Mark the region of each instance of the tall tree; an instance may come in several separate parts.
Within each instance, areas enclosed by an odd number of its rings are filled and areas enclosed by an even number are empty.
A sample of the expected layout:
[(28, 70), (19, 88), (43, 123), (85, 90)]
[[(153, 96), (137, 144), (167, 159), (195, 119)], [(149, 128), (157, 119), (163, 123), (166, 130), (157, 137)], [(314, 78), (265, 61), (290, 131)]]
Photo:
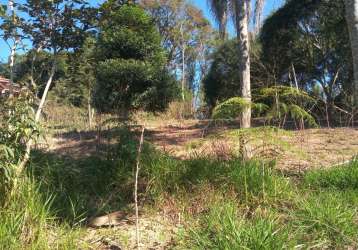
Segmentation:
[(338, 120), (337, 109), (343, 110), (351, 110), (352, 85), (352, 60), (349, 42), (349, 34), (346, 22), (343, 0), (332, 1), (328, 0), (290, 0), (268, 18), (266, 20), (260, 34), (260, 40), (262, 44), (262, 63), (272, 69), (273, 75), (270, 85), (281, 84), (294, 86), (302, 89), (318, 97), (323, 105), (318, 106), (317, 115), (325, 119), (329, 125)]
[(208, 3), (210, 7), (215, 19), (219, 26), (220, 37), (223, 41), (224, 40), (227, 38), (227, 33), (228, 13), (228, 0), (208, 0)]
[(16, 52), (19, 48), (21, 40), (20, 29), (22, 19), (17, 14), (17, 3), (13, 0), (8, 0), (7, 7), (3, 6), (2, 9), (4, 10), (0, 14), (0, 19), (1, 21), (0, 28), (2, 31), (2, 37), (8, 46), (10, 50), (9, 62), (9, 66), (10, 80), (13, 85), (14, 81), (14, 69)]
[(140, 5), (149, 13), (156, 23), (158, 30), (162, 38), (162, 46), (166, 49), (168, 56), (168, 68), (177, 74), (177, 77), (181, 84), (182, 94), (182, 99), (186, 99), (184, 94), (189, 90), (195, 92), (194, 89), (198, 89), (199, 80), (205, 67), (205, 60), (209, 57), (203, 56), (209, 54), (208, 52), (213, 46), (212, 40), (214, 40), (216, 35), (211, 26), (209, 21), (204, 17), (203, 12), (193, 5), (187, 0), (141, 0)]
[(354, 93), (354, 103), (357, 108), (358, 106), (358, 0), (345, 0), (346, 16), (347, 23), (350, 36), (351, 50), (352, 51), (354, 78), (354, 85), (353, 89)]
[[(250, 51), (249, 32), (249, 28), (250, 14), (249, 16), (251, 0), (218, 0), (216, 1), (209, 1), (213, 13), (217, 20), (219, 20), (220, 27), (223, 28), (223, 19), (223, 15), (227, 15), (226, 8), (232, 16), (235, 24), (237, 35), (239, 51), (239, 71), (241, 83), (241, 97), (249, 104), (251, 103), (251, 92), (250, 69), (250, 59), (249, 55)], [(247, 128), (251, 127), (251, 106), (247, 104), (241, 115), (241, 128)], [(255, 20), (262, 15), (260, 15), (261, 10), (262, 12), (263, 1), (257, 0), (257, 6), (259, 6), (254, 9), (257, 11), (255, 16)]]
[(166, 68), (166, 59), (165, 52), (161, 45), (161, 38), (155, 26), (151, 17), (141, 8), (134, 4), (115, 5), (107, 4), (102, 8), (111, 9), (101, 19), (99, 27), (99, 33), (96, 50), (97, 52), (97, 66), (96, 75), (97, 83), (94, 89), (94, 102), (97, 109), (103, 112), (117, 112), (122, 118), (127, 119), (131, 110), (136, 109), (143, 109), (151, 111), (160, 111), (166, 108), (167, 104), (173, 97), (176, 90), (175, 85), (176, 83)]
[[(62, 51), (79, 48), (87, 35), (86, 31), (91, 28), (93, 15), (95, 17), (96, 10), (90, 8), (85, 0), (78, 0), (74, 1), (68, 0), (27, 0), (21, 7), (25, 19), (22, 28), (24, 33), (31, 42), (33, 47), (37, 50), (40, 48), (48, 52), (52, 55), (52, 63), (46, 83), (35, 117), (36, 123), (40, 120), (43, 109), (57, 69), (57, 60)], [(27, 144), (25, 156), (17, 170), (17, 176), (21, 175), (26, 164), (30, 156), (30, 152), (32, 144), (32, 139)]]

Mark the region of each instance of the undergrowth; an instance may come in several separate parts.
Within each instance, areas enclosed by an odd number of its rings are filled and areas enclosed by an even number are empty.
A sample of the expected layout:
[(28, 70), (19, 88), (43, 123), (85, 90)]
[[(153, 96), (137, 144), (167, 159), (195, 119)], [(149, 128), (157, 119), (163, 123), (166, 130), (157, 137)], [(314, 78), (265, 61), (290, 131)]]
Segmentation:
[[(358, 230), (357, 222), (358, 214), (357, 173), (358, 165), (356, 161), (348, 165), (327, 170), (316, 170), (305, 173), (300, 183), (293, 182), (276, 170), (274, 163), (258, 161), (243, 162), (239, 159), (221, 160), (198, 157), (186, 160), (179, 160), (155, 150), (153, 146), (146, 143), (141, 156), (140, 195), (141, 205), (160, 211), (170, 199), (174, 202), (174, 213), (180, 211), (183, 215), (182, 229), (174, 241), (172, 248), (182, 249), (332, 249), (357, 248)], [(76, 159), (40, 151), (34, 152), (22, 188), (10, 204), (0, 208), (0, 249), (86, 249), (90, 247), (80, 240), (88, 218), (117, 210), (132, 210), (133, 168), (136, 158), (137, 140), (134, 134), (123, 128), (115, 132), (120, 142), (97, 156), (84, 157)]]

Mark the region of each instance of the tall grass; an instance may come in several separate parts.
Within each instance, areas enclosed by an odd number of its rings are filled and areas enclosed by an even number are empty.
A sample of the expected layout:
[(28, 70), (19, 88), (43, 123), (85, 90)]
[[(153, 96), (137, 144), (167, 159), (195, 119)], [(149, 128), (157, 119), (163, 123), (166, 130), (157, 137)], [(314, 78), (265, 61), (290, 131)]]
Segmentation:
[(306, 185), (316, 188), (329, 188), (339, 190), (345, 190), (349, 189), (356, 190), (358, 189), (358, 158), (349, 164), (337, 167), (324, 171), (321, 170), (311, 171), (305, 176), (304, 181)]
[(80, 230), (71, 228), (64, 224), (61, 225), (56, 222), (56, 219), (51, 211), (53, 196), (41, 194), (39, 186), (32, 180), (27, 178), (20, 184), (17, 192), (9, 204), (5, 207), (0, 208), (0, 249), (17, 249), (76, 249), (78, 245), (78, 237)]
[(259, 216), (248, 218), (240, 212), (235, 203), (231, 201), (226, 201), (228, 202), (212, 204), (212, 206), (209, 213), (203, 216), (198, 227), (189, 230), (189, 240), (185, 241), (185, 246), (189, 249), (289, 249), (294, 243), (289, 240), (289, 234), (286, 226), (278, 222), (279, 218), (274, 216), (269, 216), (265, 217)]
[(319, 194), (312, 194), (306, 199), (301, 199), (298, 203), (298, 207), (294, 212), (292, 223), (298, 231), (296, 233), (303, 245), (318, 248), (324, 249), (328, 248), (333, 249), (341, 249), (348, 246), (357, 247), (358, 231), (358, 226), (356, 222), (357, 210), (349, 206), (346, 200), (342, 198), (339, 193), (334, 193), (326, 192)]
[[(184, 236), (177, 239), (177, 247), (181, 249), (315, 249), (329, 248), (333, 249), (358, 248), (358, 226), (357, 162), (342, 167), (307, 172), (303, 177), (301, 183), (292, 182), (275, 170), (274, 164), (257, 161), (243, 162), (239, 159), (225, 161), (200, 157), (184, 160), (179, 160), (155, 150), (153, 146), (146, 143), (141, 156), (140, 189), (140, 199), (156, 209), (161, 209), (162, 201), (170, 197), (176, 206), (184, 212)], [(76, 159), (44, 152), (33, 152), (29, 170), (20, 190), (9, 205), (0, 208), (0, 249), (86, 249), (86, 244), (81, 241), (82, 233), (81, 227), (85, 225), (87, 219), (98, 214), (126, 209), (130, 209), (133, 198), (133, 172), (137, 151), (137, 140), (135, 135), (124, 129), (117, 133), (119, 143), (111, 148), (104, 154)]]

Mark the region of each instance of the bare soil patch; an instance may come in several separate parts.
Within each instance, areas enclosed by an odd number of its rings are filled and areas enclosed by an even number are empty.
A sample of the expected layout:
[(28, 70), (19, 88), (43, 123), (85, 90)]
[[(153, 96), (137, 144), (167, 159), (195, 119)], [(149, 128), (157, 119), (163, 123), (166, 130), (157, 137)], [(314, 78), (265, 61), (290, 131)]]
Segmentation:
[[(257, 128), (254, 132), (250, 134), (257, 157), (264, 157), (277, 161), (277, 168), (286, 170), (303, 171), (310, 168), (315, 168), (328, 167), (345, 162), (358, 154), (358, 128), (324, 128), (286, 131), (282, 130), (277, 131), (271, 130), (268, 131)], [(238, 125), (234, 123), (228, 124), (215, 124), (202, 121), (191, 120), (189, 121), (180, 121), (162, 125), (161, 123), (149, 124), (145, 133), (146, 140), (152, 142), (157, 148), (178, 158), (184, 159), (194, 156), (216, 156), (225, 159), (231, 155), (236, 154), (238, 150), (238, 137), (235, 133), (238, 129)], [(115, 142), (116, 138), (110, 131), (105, 130), (100, 133), (96, 131), (68, 132), (58, 135), (48, 140), (49, 150), (62, 155), (69, 155), (74, 158), (88, 156), (92, 154), (98, 154), (100, 150)]]
[[(251, 136), (258, 153), (257, 158), (262, 153), (265, 158), (268, 154), (273, 159), (277, 161), (277, 168), (287, 170), (302, 171), (311, 168), (315, 168), (328, 167), (345, 162), (358, 154), (358, 128), (320, 128), (318, 129), (309, 129), (298, 131), (294, 131), (264, 132), (260, 135), (257, 133)], [(207, 123), (192, 123), (166, 126), (150, 127), (150, 133), (147, 139), (153, 142), (159, 148), (179, 158), (187, 158), (194, 154), (196, 155), (211, 154), (214, 156), (226, 154), (230, 154), (238, 148), (238, 139), (234, 132), (238, 130), (232, 125), (208, 127)]]

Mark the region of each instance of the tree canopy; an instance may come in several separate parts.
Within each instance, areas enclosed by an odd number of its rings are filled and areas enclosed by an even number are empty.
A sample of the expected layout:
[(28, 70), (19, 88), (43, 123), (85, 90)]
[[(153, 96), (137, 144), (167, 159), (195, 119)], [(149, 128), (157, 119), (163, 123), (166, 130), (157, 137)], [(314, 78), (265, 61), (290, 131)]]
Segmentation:
[(148, 110), (163, 110), (166, 106), (176, 95), (175, 80), (170, 75), (167, 69), (165, 68), (166, 60), (165, 52), (161, 46), (161, 38), (155, 26), (151, 17), (145, 13), (143, 9), (135, 5), (126, 4), (116, 8), (108, 14), (104, 15), (100, 21), (98, 41), (96, 48), (96, 56), (98, 63), (96, 73), (97, 83), (94, 94), (96, 107), (100, 110), (108, 112), (113, 111), (127, 111), (132, 109), (141, 108)]

